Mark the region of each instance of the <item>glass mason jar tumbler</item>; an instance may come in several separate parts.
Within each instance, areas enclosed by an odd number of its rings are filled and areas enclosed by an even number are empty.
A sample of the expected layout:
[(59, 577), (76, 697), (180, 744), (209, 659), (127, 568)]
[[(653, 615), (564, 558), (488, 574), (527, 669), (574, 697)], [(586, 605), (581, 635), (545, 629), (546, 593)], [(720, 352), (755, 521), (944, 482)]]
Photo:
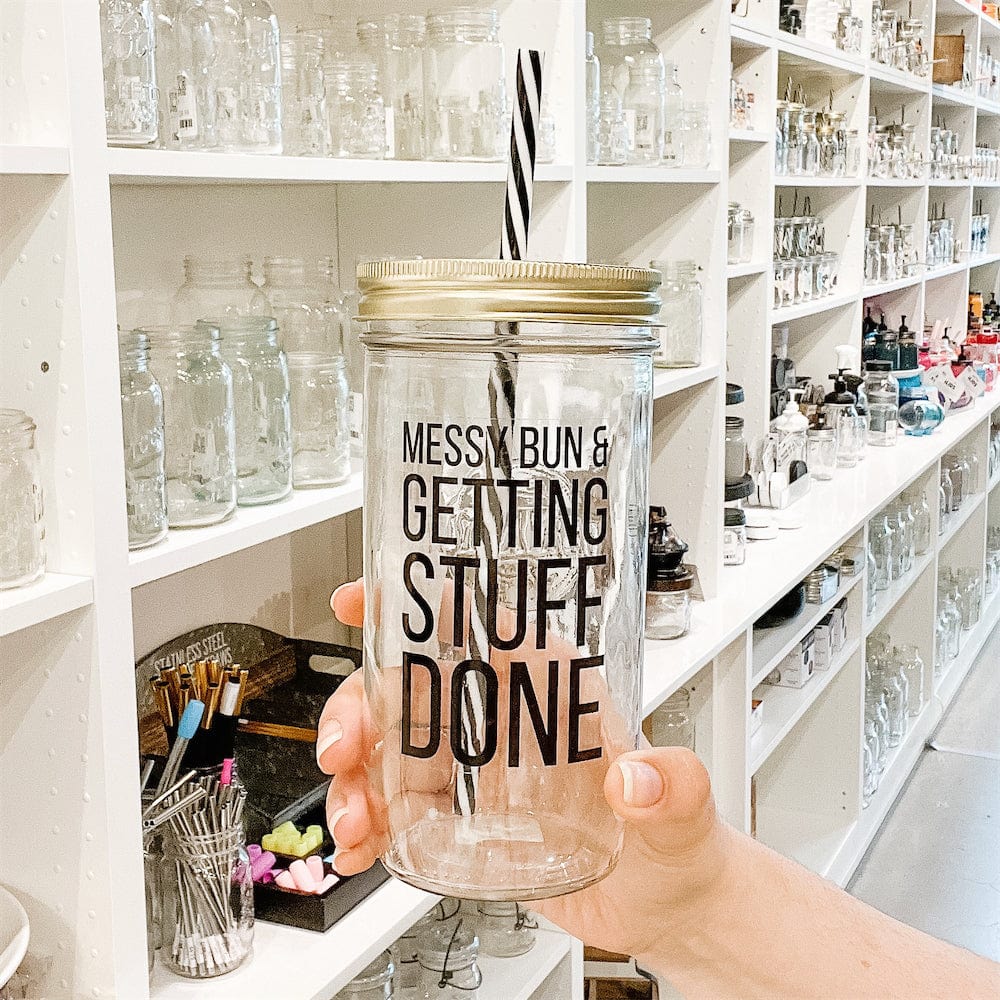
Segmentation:
[[(364, 642), (366, 689), (384, 750), (373, 765), (372, 781), (387, 803), (389, 845), (382, 861), (398, 877), (429, 890), (470, 898), (523, 900), (561, 894), (595, 882), (612, 870), (621, 849), (622, 826), (605, 804), (602, 787), (610, 761), (636, 745), (639, 719), (652, 365), (659, 274), (649, 270), (526, 261), (378, 261), (358, 266), (361, 319), (366, 322), (366, 435), (385, 446), (366, 451), (365, 574), (367, 608)], [(548, 389), (555, 381), (567, 387), (556, 399)]]
[(295, 488), (327, 487), (343, 483), (350, 474), (350, 419), (348, 411), (349, 392), (343, 355), (306, 352), (292, 352), (287, 355), (291, 400), (292, 451), (292, 480)]
[(654, 357), (654, 364), (659, 367), (671, 368), (696, 367), (701, 363), (703, 332), (703, 302), (702, 287), (698, 279), (698, 266), (693, 260), (653, 261), (650, 265), (662, 272), (660, 345)]
[(203, 322), (196, 326), (165, 326), (144, 328), (138, 331), (147, 337), (150, 350), (149, 366), (163, 393), (165, 424), (165, 461), (168, 521), (171, 528), (204, 526), (225, 520), (235, 511), (237, 486), (232, 373), (220, 353), (218, 328)]
[(104, 74), (105, 112), (108, 144), (139, 147), (155, 142), (158, 134), (159, 114), (154, 56), (155, 44), (152, 12), (149, 0), (100, 0), (100, 20)]
[(174, 323), (192, 325), (203, 319), (219, 320), (233, 316), (270, 316), (270, 305), (265, 294), (252, 278), (252, 266), (249, 258), (212, 260), (187, 256), (183, 260), (185, 280), (174, 296), (171, 315)]
[(481, 901), (477, 904), (476, 929), (482, 953), (501, 958), (515, 957), (527, 953), (535, 945), (537, 922), (517, 901)]
[(138, 549), (154, 544), (163, 538), (167, 531), (166, 483), (164, 461), (164, 423), (163, 396), (159, 385), (148, 368), (148, 341), (144, 334), (132, 332), (119, 335), (120, 381), (126, 486), (126, 501), (129, 549)]
[(4, 512), (0, 522), (0, 590), (28, 585), (42, 575), (45, 567), (44, 542), (44, 513), (40, 463), (35, 441), (36, 424), (22, 410), (0, 408), (0, 509)]

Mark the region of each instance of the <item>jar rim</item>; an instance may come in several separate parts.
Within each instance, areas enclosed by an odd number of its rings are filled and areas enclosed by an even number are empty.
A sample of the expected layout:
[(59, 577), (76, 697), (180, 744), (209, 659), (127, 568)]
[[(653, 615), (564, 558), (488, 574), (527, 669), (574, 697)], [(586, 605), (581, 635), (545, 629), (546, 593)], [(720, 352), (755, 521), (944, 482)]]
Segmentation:
[(135, 332), (146, 337), (148, 346), (151, 350), (163, 345), (208, 341), (210, 345), (217, 343), (221, 336), (219, 327), (207, 321), (201, 321), (190, 325), (174, 324), (154, 325), (135, 328)]
[(357, 312), (362, 320), (482, 320), (490, 322), (542, 321), (637, 326), (655, 326), (660, 304), (656, 290), (662, 280), (655, 270), (613, 265), (578, 264), (527, 260), (417, 259), (413, 260), (379, 260), (359, 264), (356, 271), (360, 298)]

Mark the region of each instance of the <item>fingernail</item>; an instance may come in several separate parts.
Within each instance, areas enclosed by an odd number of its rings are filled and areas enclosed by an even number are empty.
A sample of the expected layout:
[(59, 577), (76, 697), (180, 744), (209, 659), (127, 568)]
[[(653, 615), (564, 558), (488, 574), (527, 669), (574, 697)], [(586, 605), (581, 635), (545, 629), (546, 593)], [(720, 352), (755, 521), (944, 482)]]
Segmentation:
[(346, 805), (333, 812), (328, 818), (328, 826), (330, 833), (333, 836), (335, 844), (337, 839), (336, 832), (336, 826), (339, 819), (348, 814), (349, 809)]
[(343, 736), (343, 728), (339, 721), (333, 719), (326, 724), (319, 735), (316, 751), (317, 760), (320, 762), (322, 757), (328, 749), (341, 740)]
[(338, 857), (342, 852), (339, 847), (335, 847), (335, 849), (332, 857), (331, 864), (334, 869), (338, 874), (342, 874), (338, 867)]
[(349, 585), (348, 582), (337, 587), (333, 592), (330, 599), (330, 604), (331, 610), (336, 611), (335, 607), (335, 603), (338, 595), (343, 589)]
[(655, 768), (641, 761), (628, 760), (617, 762), (623, 781), (623, 800), (626, 805), (633, 808), (646, 808), (658, 801), (664, 790), (662, 777)]

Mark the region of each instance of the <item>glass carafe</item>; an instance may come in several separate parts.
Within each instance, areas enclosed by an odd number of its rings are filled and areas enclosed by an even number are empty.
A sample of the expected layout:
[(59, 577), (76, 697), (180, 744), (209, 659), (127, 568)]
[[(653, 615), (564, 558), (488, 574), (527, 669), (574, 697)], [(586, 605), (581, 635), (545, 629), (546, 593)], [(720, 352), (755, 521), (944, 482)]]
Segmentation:
[(196, 326), (167, 326), (143, 328), (140, 332), (147, 337), (150, 351), (149, 366), (163, 393), (165, 424), (165, 463), (168, 521), (173, 528), (202, 526), (219, 522), (229, 517), (236, 508), (236, 471), (232, 373), (219, 352), (219, 328), (203, 323)]
[(159, 127), (159, 111), (156, 82), (154, 21), (149, 0), (100, 0), (100, 21), (104, 79), (105, 114), (108, 143), (112, 145), (135, 146), (148, 145), (156, 141)]
[(4, 512), (0, 520), (0, 590), (24, 586), (34, 581), (45, 572), (44, 536), (44, 510), (40, 461), (35, 439), (36, 424), (23, 410), (0, 408), (0, 509)]
[(119, 334), (120, 381), (126, 486), (126, 503), (129, 549), (138, 549), (154, 544), (167, 534), (166, 483), (164, 465), (164, 416), (162, 390), (148, 367), (149, 352), (147, 337), (134, 332)]
[(190, 326), (204, 319), (224, 319), (243, 316), (265, 316), (270, 314), (270, 306), (266, 295), (252, 279), (252, 266), (249, 259), (214, 260), (186, 256), (183, 261), (185, 280), (175, 295), (172, 304), (172, 319), (175, 324)]

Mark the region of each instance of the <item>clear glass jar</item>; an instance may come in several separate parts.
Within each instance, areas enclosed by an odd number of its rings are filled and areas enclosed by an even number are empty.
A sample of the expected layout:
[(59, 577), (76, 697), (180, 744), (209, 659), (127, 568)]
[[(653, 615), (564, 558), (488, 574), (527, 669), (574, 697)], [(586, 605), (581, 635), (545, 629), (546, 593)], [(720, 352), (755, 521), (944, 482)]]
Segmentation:
[(907, 682), (907, 714), (911, 719), (919, 716), (925, 703), (924, 694), (924, 664), (917, 646), (909, 644), (900, 647), (895, 651), (898, 665)]
[(424, 96), (423, 55), (426, 30), (426, 19), (421, 15), (395, 13), (358, 22), (357, 33), (363, 48), (378, 67), (380, 87), (384, 103), (387, 157), (414, 161), (425, 157), (424, 129)]
[(224, 319), (241, 316), (268, 316), (271, 308), (267, 296), (252, 279), (252, 264), (248, 258), (211, 260), (186, 256), (183, 263), (185, 280), (174, 296), (171, 312), (173, 323), (190, 327), (203, 319)]
[(661, 67), (650, 63), (644, 63), (631, 69), (623, 100), (623, 105), (629, 136), (629, 162), (638, 165), (658, 165), (663, 158), (664, 140), (664, 84)]
[(332, 486), (346, 481), (351, 472), (349, 393), (343, 356), (320, 353), (291, 352), (287, 356), (291, 400), (292, 480), (295, 489)]
[(600, 52), (603, 79), (602, 84), (605, 91), (613, 87), (624, 100), (634, 69), (652, 67), (658, 71), (660, 80), (666, 79), (666, 67), (662, 56), (652, 39), (652, 22), (648, 17), (623, 17), (605, 18), (602, 23), (603, 46)]
[(24, 586), (38, 579), (45, 571), (44, 531), (44, 509), (40, 462), (35, 440), (36, 424), (20, 409), (0, 408), (0, 508), (5, 512), (0, 521), (0, 590)]
[(739, 263), (749, 263), (753, 255), (754, 236), (755, 228), (755, 220), (752, 211), (748, 208), (743, 208), (740, 214), (742, 237), (741, 251)]
[(120, 385), (124, 446), (125, 484), (129, 549), (140, 549), (159, 542), (167, 533), (166, 484), (164, 461), (164, 423), (163, 396), (159, 385), (148, 368), (149, 351), (147, 338), (141, 334), (133, 332), (119, 334)]
[(235, 827), (204, 835), (180, 835), (173, 830), (164, 839), (164, 857), (161, 872), (162, 914), (163, 926), (161, 960), (168, 969), (187, 978), (206, 979), (221, 975), (240, 966), (252, 951), (254, 918), (252, 873), (241, 827)]
[(690, 692), (685, 686), (677, 690), (650, 715), (650, 741), (654, 747), (680, 747), (695, 751), (695, 724), (691, 714), (690, 701)]
[(327, 112), (329, 123), (330, 155), (343, 158), (383, 159), (387, 151), (386, 111), (383, 97), (379, 90), (378, 72), (375, 64), (365, 59), (328, 60), (325, 67)]
[(283, 128), (284, 152), (289, 155), (316, 156), (327, 156), (329, 144), (325, 72), (324, 39), (321, 33), (300, 30), (282, 40)]
[(685, 168), (706, 169), (710, 166), (712, 157), (711, 132), (711, 121), (709, 105), (702, 103), (685, 103), (681, 116), (681, 162)]
[(588, 164), (597, 164), (600, 160), (601, 98), (601, 71), (600, 62), (594, 51), (594, 34), (588, 31), (586, 35), (585, 64), (586, 142), (586, 160)]
[(600, 165), (623, 165), (627, 162), (629, 134), (620, 96), (614, 90), (606, 93), (601, 97), (598, 161)]
[(663, 281), (660, 292), (662, 303), (660, 318), (660, 346), (654, 357), (656, 367), (672, 368), (697, 367), (701, 362), (703, 334), (703, 300), (702, 287), (698, 279), (698, 266), (693, 260), (653, 261), (650, 266), (661, 270)]
[(236, 508), (236, 453), (232, 372), (220, 354), (219, 329), (203, 323), (196, 326), (165, 326), (144, 328), (138, 332), (146, 336), (149, 344), (149, 368), (162, 390), (164, 407), (165, 459), (168, 523), (171, 528), (196, 527), (217, 523), (229, 517)]
[(741, 208), (738, 203), (729, 203), (727, 211), (727, 264), (737, 264), (741, 262), (743, 254), (743, 221)]
[(243, 148), (243, 130), (240, 98), (245, 70), (246, 27), (241, 8), (222, 0), (182, 0), (175, 21), (177, 67), (172, 76), (175, 82), (171, 104), (176, 106), (178, 148), (235, 151)]
[(329, 312), (323, 303), (323, 295), (318, 285), (317, 272), (303, 258), (283, 257), (266, 257), (263, 264), (264, 283), (259, 291), (278, 324), (280, 344), (286, 352), (330, 353), (332, 333), (328, 326)]
[(807, 467), (812, 478), (823, 481), (832, 479), (837, 466), (837, 442), (835, 429), (824, 427), (822, 428), (810, 428), (807, 432)]
[(868, 402), (867, 413), (867, 444), (875, 446), (895, 446), (897, 441), (899, 388), (897, 380), (891, 375), (889, 361), (868, 361), (866, 366), (865, 391)]
[(232, 372), (233, 387), (238, 505), (249, 506), (271, 503), (288, 496), (292, 488), (292, 454), (289, 397), (289, 376), (284, 352), (278, 347), (278, 329), (276, 321), (269, 317), (238, 317), (216, 322), (221, 334), (221, 354)]
[(736, 416), (725, 416), (725, 484), (734, 485), (740, 482), (746, 474), (747, 468), (747, 448), (744, 433), (744, 418)]
[(442, 897), (431, 910), (412, 925), (397, 941), (393, 949), (393, 959), (396, 969), (393, 979), (396, 991), (416, 989), (419, 979), (418, 942), (420, 936), (426, 928), (437, 925), (453, 928), (461, 918), (461, 901), (450, 897)]
[(723, 554), (723, 565), (740, 565), (744, 564), (746, 557), (747, 536), (746, 527), (746, 516), (742, 509), (726, 507), (724, 513)]
[[(593, 883), (608, 873), (621, 848), (622, 826), (603, 800), (603, 783), (613, 754), (602, 747), (602, 735), (613, 717), (616, 744), (634, 746), (638, 735), (645, 531), (629, 515), (645, 509), (657, 277), (654, 271), (528, 261), (375, 261), (358, 267), (359, 315), (366, 324), (365, 433), (385, 446), (365, 451), (365, 600), (381, 602), (385, 613), (365, 621), (366, 683), (374, 726), (388, 749), (373, 784), (391, 802), (385, 867), (414, 885), (467, 898), (539, 899)], [(553, 743), (528, 717), (511, 727), (506, 708), (512, 701), (546, 705), (549, 695), (565, 704), (568, 742)], [(446, 613), (437, 624), (445, 565), (472, 566), (482, 566), (480, 575), (458, 572), (458, 585), (473, 591), (471, 630)], [(529, 484), (524, 489), (479, 485), (484, 474), (507, 467)], [(557, 617), (544, 612), (527, 631), (526, 608), (557, 599), (579, 609)], [(514, 447), (477, 446), (482, 431), (516, 425)], [(570, 364), (574, 386), (541, 412), (536, 406)], [(416, 681), (430, 696), (414, 717), (410, 683)], [(551, 428), (573, 429), (556, 454)], [(398, 612), (387, 612), (386, 596), (396, 591), (404, 601)], [(483, 309), (481, 291), (485, 279), (495, 308)], [(443, 785), (440, 767), (443, 756), (454, 762)], [(437, 787), (440, 796), (408, 791), (418, 787)], [(573, 653), (554, 659), (552, 642)], [(391, 582), (408, 579), (411, 597)], [(520, 663), (538, 663), (542, 672), (521, 670)], [(494, 844), (484, 865), (483, 837)], [(512, 313), (518, 317), (515, 336), (507, 332)], [(513, 668), (502, 651), (518, 650)], [(593, 703), (579, 716), (578, 698)], [(576, 657), (584, 643), (594, 657)], [(629, 316), (615, 312), (627, 300)]]
[(390, 951), (386, 950), (378, 956), (337, 994), (336, 1000), (391, 1000), (394, 996), (394, 977), (397, 970)]
[(683, 129), (682, 114), (684, 107), (684, 93), (678, 81), (678, 71), (676, 63), (665, 63), (666, 69), (664, 91), (664, 148), (663, 161), (665, 166), (679, 166), (684, 162), (683, 151)]
[(506, 156), (508, 133), (504, 51), (499, 32), (499, 15), (496, 10), (466, 7), (428, 15), (424, 63), (424, 91), (426, 122), (427, 158), (433, 160), (501, 160)]
[(108, 143), (112, 145), (143, 146), (156, 142), (159, 128), (159, 110), (156, 81), (154, 22), (149, 0), (100, 0), (100, 18), (104, 79), (105, 114)]
[(693, 575), (687, 571), (677, 573), (669, 578), (647, 582), (647, 588), (645, 602), (645, 636), (650, 639), (674, 639), (682, 637), (690, 631), (691, 617), (691, 598), (690, 593), (693, 582)]
[(530, 914), (515, 901), (480, 901), (477, 905), (476, 930), (480, 944), (480, 951), (484, 954), (502, 958), (515, 957), (529, 952), (535, 946), (537, 923)]
[(418, 959), (420, 971), (415, 1000), (477, 1000), (479, 987), (483, 978), (478, 964), (479, 938), (462, 918), (451, 928), (440, 926), (429, 927), (418, 937)]
[(244, 23), (244, 40), (242, 85), (239, 98), (241, 139), (240, 147), (243, 151), (253, 153), (278, 154), (282, 152), (282, 91), (280, 37), (277, 16), (265, 0), (240, 0)]
[(870, 523), (869, 527), (870, 543), (876, 566), (875, 588), (878, 592), (887, 590), (892, 578), (892, 568), (894, 556), (894, 533), (886, 514), (882, 513), (874, 518)]
[(919, 500), (913, 505), (914, 527), (914, 550), (916, 555), (921, 555), (928, 551), (931, 543), (931, 511), (927, 498), (926, 491), (922, 491)]

